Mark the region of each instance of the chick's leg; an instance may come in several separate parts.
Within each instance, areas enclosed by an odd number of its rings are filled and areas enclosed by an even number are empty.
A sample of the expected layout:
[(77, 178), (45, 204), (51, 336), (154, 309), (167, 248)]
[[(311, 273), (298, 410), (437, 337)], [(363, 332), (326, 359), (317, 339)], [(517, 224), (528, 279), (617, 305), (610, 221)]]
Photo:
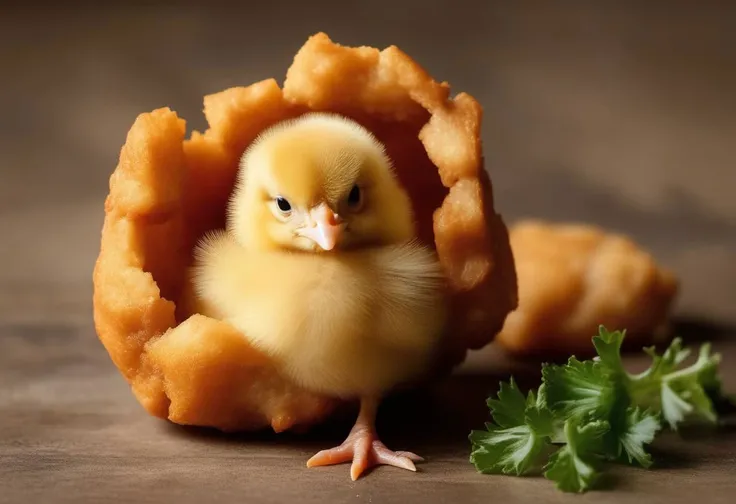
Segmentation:
[(380, 441), (376, 432), (375, 422), (379, 400), (372, 398), (364, 398), (361, 402), (360, 413), (351, 431), (346, 439), (340, 446), (330, 449), (321, 451), (308, 460), (307, 467), (313, 467), (337, 464), (352, 461), (351, 472), (351, 477), (354, 482), (366, 469), (378, 465), (389, 465), (409, 470), (416, 471), (414, 462), (422, 461), (422, 458), (411, 452), (395, 452), (389, 449)]

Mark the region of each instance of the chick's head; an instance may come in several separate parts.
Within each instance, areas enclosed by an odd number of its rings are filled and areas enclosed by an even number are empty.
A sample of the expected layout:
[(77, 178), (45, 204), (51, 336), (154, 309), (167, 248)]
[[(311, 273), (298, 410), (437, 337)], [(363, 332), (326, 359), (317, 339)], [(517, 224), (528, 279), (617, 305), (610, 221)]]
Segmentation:
[(333, 114), (313, 113), (273, 126), (258, 137), (242, 156), (239, 174), (228, 211), (228, 227), (242, 245), (255, 249), (282, 249), (321, 252), (399, 243), (415, 236), (415, 226), (411, 200), (394, 174), (392, 165), (382, 144), (368, 131), (353, 120)]

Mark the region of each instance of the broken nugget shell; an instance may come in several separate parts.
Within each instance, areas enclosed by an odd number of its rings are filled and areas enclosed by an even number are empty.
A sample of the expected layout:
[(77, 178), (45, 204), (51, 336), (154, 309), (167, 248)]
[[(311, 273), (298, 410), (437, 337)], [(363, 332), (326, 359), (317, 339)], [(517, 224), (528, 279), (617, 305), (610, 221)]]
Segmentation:
[(94, 320), (99, 338), (141, 404), (152, 414), (179, 424), (207, 426), (227, 431), (260, 429), (269, 426), (278, 431), (312, 425), (327, 418), (339, 405), (335, 400), (305, 391), (283, 378), (269, 359), (255, 349), (229, 324), (187, 311), (184, 283), (194, 244), (207, 231), (224, 225), (227, 200), (234, 183), (240, 155), (262, 130), (278, 122), (311, 111), (329, 111), (347, 115), (367, 126), (385, 145), (412, 200), (419, 227), (420, 239), (436, 248), (452, 293), (452, 317), (447, 339), (446, 367), (460, 363), (468, 349), (480, 348), (491, 341), (517, 303), (516, 277), (506, 226), (495, 210), (491, 182), (484, 168), (480, 135), (482, 110), (476, 100), (464, 92), (451, 99), (448, 84), (435, 82), (418, 64), (397, 48), (343, 47), (322, 33), (310, 37), (294, 58), (282, 89), (273, 78), (204, 97), (204, 113), (210, 128), (185, 139), (185, 122), (167, 107), (140, 115), (131, 128), (110, 182), (99, 256), (94, 269)]

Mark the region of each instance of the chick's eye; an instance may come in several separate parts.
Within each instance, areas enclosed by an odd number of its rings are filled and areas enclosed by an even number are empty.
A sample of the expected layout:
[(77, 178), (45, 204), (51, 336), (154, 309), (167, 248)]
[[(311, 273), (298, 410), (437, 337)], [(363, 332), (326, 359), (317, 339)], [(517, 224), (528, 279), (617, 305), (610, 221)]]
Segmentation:
[(347, 202), (350, 207), (354, 209), (360, 206), (362, 202), (362, 191), (358, 185), (354, 185), (349, 193)]
[(280, 197), (279, 196), (276, 200), (277, 206), (280, 211), (284, 213), (286, 213), (290, 212), (292, 208), (290, 203), (289, 202), (289, 201), (284, 198)]

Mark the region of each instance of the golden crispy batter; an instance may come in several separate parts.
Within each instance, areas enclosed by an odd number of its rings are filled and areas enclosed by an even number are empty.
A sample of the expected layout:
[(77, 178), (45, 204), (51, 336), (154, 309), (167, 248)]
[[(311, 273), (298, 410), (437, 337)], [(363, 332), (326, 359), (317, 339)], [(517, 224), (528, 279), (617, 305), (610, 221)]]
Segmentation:
[(496, 339), (503, 347), (517, 354), (590, 354), (593, 350), (591, 339), (601, 323), (610, 329), (627, 329), (627, 345), (643, 346), (650, 344), (661, 334), (670, 308), (678, 290), (678, 281), (672, 272), (658, 265), (653, 257), (625, 236), (606, 232), (594, 226), (571, 224), (553, 224), (529, 219), (511, 227), (510, 239), (516, 263), (519, 285), (519, 308), (507, 317), (504, 327)]
[(490, 342), (517, 301), (516, 277), (506, 227), (494, 210), (491, 183), (484, 169), (480, 138), (481, 106), (466, 93), (450, 99), (448, 84), (435, 82), (418, 64), (394, 46), (384, 50), (342, 47), (321, 33), (307, 39), (288, 70), (283, 90), (271, 79), (204, 97), (204, 112), (210, 128), (185, 140), (185, 122), (167, 108), (140, 115), (130, 130), (117, 167), (110, 180), (100, 252), (94, 271), (94, 315), (98, 336), (143, 406), (152, 414), (182, 424), (209, 426), (225, 430), (247, 430), (269, 426), (278, 431), (311, 425), (328, 417), (340, 404), (300, 389), (280, 377), (269, 360), (254, 349), (228, 324), (191, 312), (190, 288), (183, 282), (193, 246), (205, 231), (224, 226), (226, 203), (233, 185), (240, 155), (264, 128), (311, 110), (340, 112), (366, 125), (387, 147), (401, 180), (412, 198), (422, 240), (436, 247), (454, 293), (451, 337), (447, 339), (446, 367), (459, 363), (468, 348), (478, 348)]

